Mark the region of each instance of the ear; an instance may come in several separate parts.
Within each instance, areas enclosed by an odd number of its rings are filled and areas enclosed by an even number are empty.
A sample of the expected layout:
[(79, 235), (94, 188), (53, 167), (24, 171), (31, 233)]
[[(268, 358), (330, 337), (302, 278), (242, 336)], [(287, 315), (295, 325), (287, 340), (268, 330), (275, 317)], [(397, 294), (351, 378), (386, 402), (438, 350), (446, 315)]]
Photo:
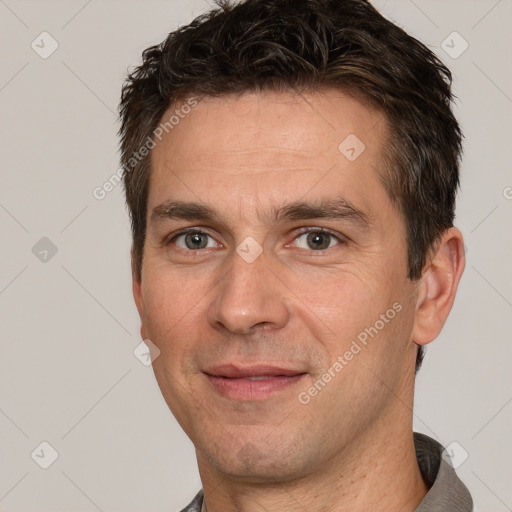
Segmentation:
[(413, 341), (419, 345), (426, 345), (435, 339), (439, 334), (446, 320), (454, 302), (459, 282), (465, 267), (465, 259), (463, 239), (462, 233), (456, 228), (452, 227), (444, 232), (433, 253), (424, 269), (418, 288), (415, 319), (412, 334)]
[(132, 257), (132, 290), (134, 299), (139, 315), (141, 322), (140, 334), (143, 340), (147, 339), (145, 327), (144, 322), (145, 317), (144, 310), (144, 302), (142, 292), (142, 275), (137, 271), (135, 263)]

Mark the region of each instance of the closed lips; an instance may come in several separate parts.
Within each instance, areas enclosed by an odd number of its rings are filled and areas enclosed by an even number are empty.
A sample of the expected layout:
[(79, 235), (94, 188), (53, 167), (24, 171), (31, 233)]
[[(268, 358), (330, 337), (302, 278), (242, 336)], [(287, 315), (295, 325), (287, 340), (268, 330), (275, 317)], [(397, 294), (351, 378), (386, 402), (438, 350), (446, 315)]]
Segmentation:
[(266, 366), (254, 366), (242, 368), (232, 364), (217, 366), (205, 371), (206, 374), (215, 377), (221, 377), (229, 379), (237, 379), (260, 380), (269, 379), (275, 377), (291, 377), (303, 374), (305, 372), (298, 370)]

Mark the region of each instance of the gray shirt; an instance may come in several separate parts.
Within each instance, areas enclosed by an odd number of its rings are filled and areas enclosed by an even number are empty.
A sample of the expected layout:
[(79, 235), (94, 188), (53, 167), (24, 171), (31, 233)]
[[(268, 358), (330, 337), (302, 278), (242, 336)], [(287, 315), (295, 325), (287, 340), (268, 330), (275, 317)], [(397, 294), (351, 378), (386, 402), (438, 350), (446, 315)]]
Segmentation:
[[(423, 434), (415, 433), (414, 437), (417, 460), (424, 480), (429, 488), (426, 495), (414, 512), (472, 512), (473, 504), (471, 496), (467, 488), (457, 476), (452, 466), (442, 457), (443, 447), (435, 440)], [(201, 490), (187, 507), (180, 512), (205, 512), (203, 504), (203, 491)]]

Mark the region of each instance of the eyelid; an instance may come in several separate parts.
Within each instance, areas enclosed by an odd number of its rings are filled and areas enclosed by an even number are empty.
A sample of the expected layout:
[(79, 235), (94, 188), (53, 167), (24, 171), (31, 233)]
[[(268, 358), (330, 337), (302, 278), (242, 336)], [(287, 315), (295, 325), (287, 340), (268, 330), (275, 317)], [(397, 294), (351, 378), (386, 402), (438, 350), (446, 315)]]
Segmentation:
[(296, 232), (297, 235), (299, 235), (310, 232), (319, 232), (331, 234), (331, 235), (340, 239), (344, 239), (347, 237), (344, 237), (341, 233), (328, 229), (328, 228), (312, 226), (306, 226), (302, 228), (299, 228)]

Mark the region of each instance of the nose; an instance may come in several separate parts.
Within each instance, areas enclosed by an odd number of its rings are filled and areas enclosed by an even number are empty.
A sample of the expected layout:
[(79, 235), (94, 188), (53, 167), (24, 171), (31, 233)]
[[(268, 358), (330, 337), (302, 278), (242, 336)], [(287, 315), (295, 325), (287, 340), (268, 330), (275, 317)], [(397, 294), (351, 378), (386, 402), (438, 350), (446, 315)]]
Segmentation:
[(237, 334), (252, 334), (257, 325), (273, 329), (278, 329), (286, 325), (289, 319), (289, 311), (286, 301), (286, 286), (277, 276), (277, 270), (272, 270), (270, 263), (263, 252), (255, 261), (248, 263), (236, 252), (230, 256), (226, 273), (219, 283), (208, 310), (208, 322), (216, 329), (225, 329)]

